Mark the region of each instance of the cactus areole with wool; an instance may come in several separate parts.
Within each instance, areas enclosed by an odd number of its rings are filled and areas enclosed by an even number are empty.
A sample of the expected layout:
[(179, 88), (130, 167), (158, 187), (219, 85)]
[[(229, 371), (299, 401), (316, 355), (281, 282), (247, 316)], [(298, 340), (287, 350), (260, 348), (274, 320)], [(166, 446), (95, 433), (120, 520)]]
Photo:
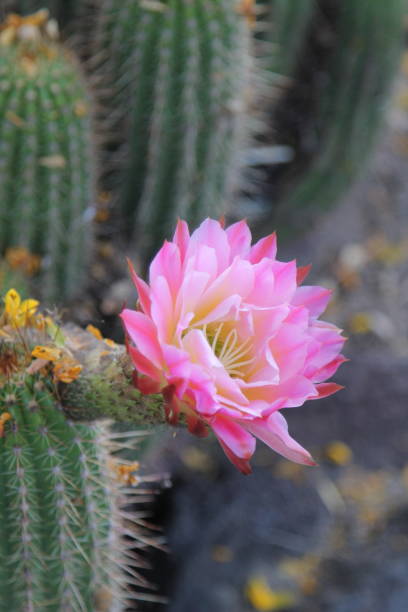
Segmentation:
[(289, 434), (281, 409), (300, 406), (307, 400), (328, 396), (341, 388), (337, 384), (325, 381), (333, 375), (345, 358), (339, 353), (345, 340), (336, 326), (318, 319), (329, 301), (331, 292), (321, 287), (302, 285), (309, 268), (297, 268), (295, 261), (283, 262), (276, 259), (276, 238), (273, 233), (251, 246), (251, 234), (245, 220), (225, 228), (217, 221), (208, 218), (190, 235), (187, 223), (179, 221), (173, 240), (164, 244), (150, 265), (148, 285), (132, 271), (133, 279), (139, 294), (139, 310), (125, 309), (121, 315), (129, 338), (128, 349), (138, 374), (137, 387), (144, 393), (163, 393), (168, 421), (176, 424), (181, 413), (186, 418), (189, 431), (204, 436), (210, 427), (215, 434), (229, 459), (244, 473), (250, 473), (249, 461), (255, 449), (256, 437), (287, 458), (303, 464), (314, 465), (313, 458)]

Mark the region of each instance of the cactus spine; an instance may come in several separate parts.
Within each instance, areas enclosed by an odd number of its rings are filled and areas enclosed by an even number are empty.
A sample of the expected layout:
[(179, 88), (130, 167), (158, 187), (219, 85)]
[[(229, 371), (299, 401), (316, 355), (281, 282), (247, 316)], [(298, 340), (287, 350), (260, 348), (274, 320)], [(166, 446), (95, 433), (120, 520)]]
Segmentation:
[(41, 11), (25, 19), (10, 14), (0, 32), (0, 251), (10, 247), (22, 246), (43, 257), (41, 288), (42, 295), (54, 300), (69, 296), (79, 290), (85, 274), (90, 242), (90, 230), (87, 210), (94, 200), (93, 185), (93, 157), (91, 145), (91, 126), (88, 95), (74, 59), (54, 40), (56, 34), (54, 22), (47, 19), (47, 11)]
[[(134, 529), (137, 521), (128, 508), (124, 514), (123, 508), (134, 500), (138, 493), (134, 486), (139, 480), (133, 473), (138, 466), (112, 455), (131, 444), (132, 434), (111, 434), (106, 421), (94, 424), (74, 422), (66, 416), (70, 411), (76, 418), (89, 419), (105, 417), (111, 400), (123, 400), (130, 421), (132, 408), (135, 420), (139, 425), (162, 420), (162, 407), (157, 397), (150, 398), (145, 406), (137, 395), (132, 399), (133, 385), (120, 366), (124, 350), (72, 327), (62, 330), (49, 318), (37, 313), (38, 301), (23, 300), (12, 288), (5, 296), (5, 309), (0, 318), (1, 339), (0, 362), (0, 609), (16, 612), (118, 612), (125, 609), (129, 597), (143, 598), (142, 594), (130, 595), (126, 585), (146, 586), (133, 568), (138, 566), (131, 547), (143, 548), (152, 542), (148, 535)], [(94, 385), (94, 406), (90, 409), (91, 397), (84, 392), (88, 385)], [(97, 380), (103, 389), (97, 393)], [(75, 389), (67, 393), (72, 384)]]
[(119, 197), (127, 226), (149, 253), (161, 242), (179, 215), (194, 224), (207, 215), (216, 215), (224, 212), (234, 170), (237, 140), (243, 103), (247, 58), (247, 41), (246, 22), (238, 10), (237, 0), (171, 0), (153, 3), (124, 0), (120, 5), (112, 0), (105, 0), (102, 5), (97, 54), (103, 60), (99, 68), (101, 79), (101, 98), (105, 103), (109, 130), (120, 135), (126, 142), (122, 157), (124, 169), (116, 178), (122, 187)]

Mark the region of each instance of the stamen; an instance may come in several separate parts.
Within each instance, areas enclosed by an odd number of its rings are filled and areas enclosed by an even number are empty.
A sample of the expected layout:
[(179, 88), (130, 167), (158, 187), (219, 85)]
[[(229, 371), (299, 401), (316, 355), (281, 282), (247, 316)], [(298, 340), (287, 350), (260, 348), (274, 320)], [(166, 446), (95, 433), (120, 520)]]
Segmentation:
[(220, 342), (220, 336), (224, 327), (224, 322), (219, 324), (213, 337), (207, 332), (207, 324), (203, 326), (202, 330), (211, 344), (211, 348), (214, 353), (222, 363), (224, 367), (228, 372), (230, 376), (239, 377), (243, 376), (242, 368), (254, 362), (256, 357), (249, 358), (249, 354), (253, 346), (251, 338), (248, 338), (239, 345), (239, 338), (237, 330), (234, 328), (229, 331), (224, 340)]
[(219, 336), (223, 327), (224, 323), (221, 323), (219, 326), (213, 339), (211, 347), (214, 353), (216, 353), (216, 347)]

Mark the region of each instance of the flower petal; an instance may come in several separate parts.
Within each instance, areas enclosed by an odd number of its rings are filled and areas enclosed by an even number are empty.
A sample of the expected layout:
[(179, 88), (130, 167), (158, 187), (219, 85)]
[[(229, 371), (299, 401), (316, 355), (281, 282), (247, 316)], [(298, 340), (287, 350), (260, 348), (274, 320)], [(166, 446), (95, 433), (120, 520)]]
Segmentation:
[(316, 465), (309, 452), (305, 449), (289, 435), (287, 423), (280, 412), (275, 412), (265, 420), (261, 419), (245, 424), (246, 428), (254, 435), (281, 455), (297, 463), (311, 466)]
[(132, 280), (135, 286), (138, 293), (139, 299), (140, 304), (145, 314), (149, 315), (150, 313), (151, 300), (150, 299), (150, 289), (146, 282), (137, 275), (134, 269), (132, 262), (128, 258), (128, 265)]
[(316, 286), (303, 286), (298, 288), (292, 302), (293, 305), (306, 306), (312, 316), (317, 317), (325, 310), (330, 299), (332, 291), (322, 287)]
[(251, 245), (251, 233), (246, 221), (242, 220), (233, 224), (226, 229), (226, 233), (231, 250), (230, 253), (231, 260), (238, 255), (243, 258), (247, 257), (249, 253)]
[(157, 337), (157, 329), (151, 319), (144, 314), (133, 310), (125, 309), (120, 315), (129, 336), (136, 347), (145, 357), (153, 363), (153, 365), (159, 368), (163, 366), (163, 355)]
[(248, 433), (248, 431), (230, 419), (226, 419), (218, 415), (218, 414), (210, 420), (210, 424), (215, 434), (232, 453), (235, 456), (241, 459), (249, 460), (255, 451), (256, 441), (252, 435)]
[(272, 259), (273, 261), (276, 257), (277, 249), (277, 243), (276, 234), (275, 232), (261, 239), (251, 248), (249, 260), (254, 264), (260, 262), (264, 258)]

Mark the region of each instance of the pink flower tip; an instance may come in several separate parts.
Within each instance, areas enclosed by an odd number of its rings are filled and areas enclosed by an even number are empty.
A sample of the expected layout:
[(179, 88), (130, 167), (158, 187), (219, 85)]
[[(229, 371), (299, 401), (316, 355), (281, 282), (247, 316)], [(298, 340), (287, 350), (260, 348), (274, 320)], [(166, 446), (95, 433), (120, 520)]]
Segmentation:
[(191, 433), (202, 436), (210, 429), (214, 432), (227, 456), (243, 474), (251, 473), (249, 461), (254, 452), (256, 437), (288, 459), (306, 465), (316, 465), (309, 453), (289, 435), (287, 424), (281, 412), (283, 408), (300, 407), (306, 400), (324, 398), (341, 389), (340, 385), (327, 381), (345, 360), (340, 353), (345, 340), (338, 328), (319, 319), (329, 300), (330, 292), (322, 287), (302, 284), (310, 270), (310, 266), (297, 268), (296, 262), (282, 262), (276, 259), (277, 245), (275, 233), (251, 244), (251, 232), (245, 220), (224, 228), (225, 220), (206, 219), (191, 235), (186, 222), (179, 220), (172, 241), (164, 243), (151, 264), (148, 284), (138, 277), (130, 263), (130, 273), (139, 295), (137, 311), (126, 309), (120, 314), (128, 337), (128, 351), (138, 374), (134, 379), (141, 392), (163, 392), (167, 420), (175, 425), (183, 417)]

